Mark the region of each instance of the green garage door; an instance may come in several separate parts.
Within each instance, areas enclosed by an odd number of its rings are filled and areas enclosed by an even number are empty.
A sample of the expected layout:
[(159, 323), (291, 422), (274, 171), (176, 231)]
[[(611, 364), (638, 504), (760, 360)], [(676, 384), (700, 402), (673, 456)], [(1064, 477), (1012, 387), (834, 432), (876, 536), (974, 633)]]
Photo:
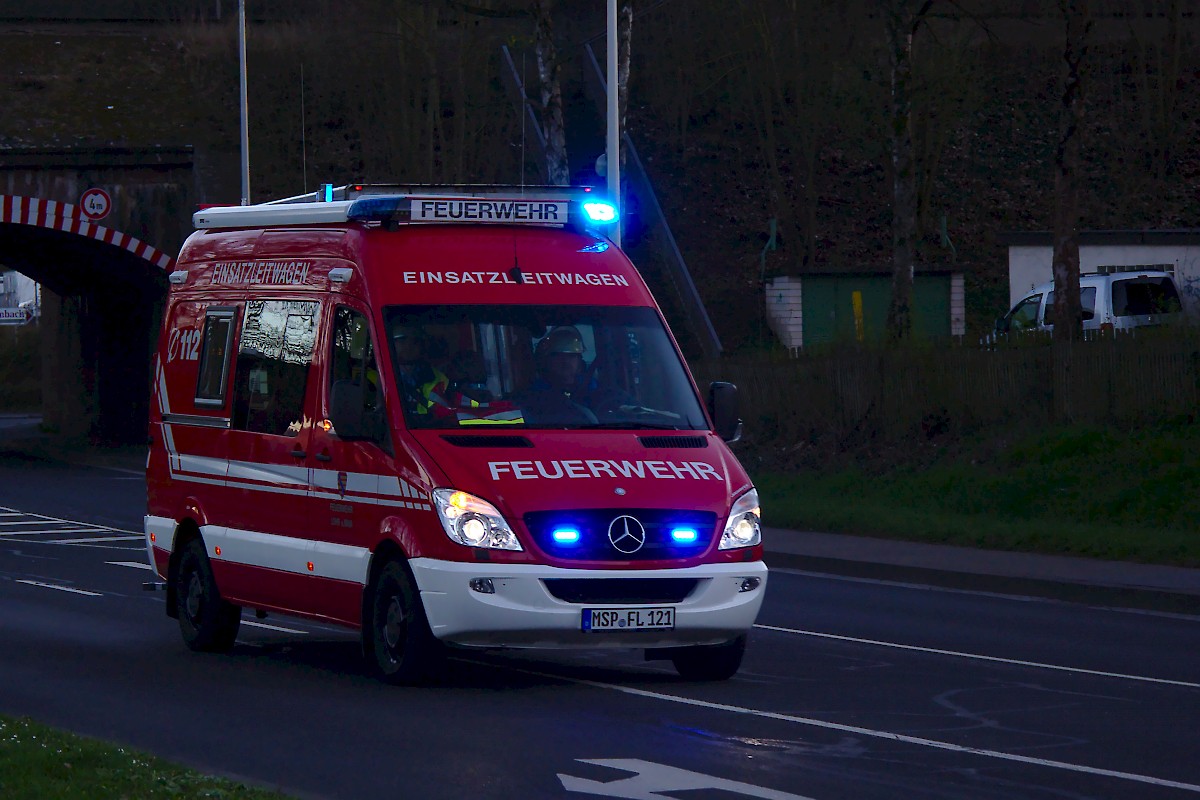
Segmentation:
[[(886, 335), (886, 323), (891, 294), (891, 277), (884, 275), (805, 276), (803, 280), (804, 345), (809, 346), (839, 341), (878, 341)], [(950, 330), (950, 275), (917, 275), (914, 284), (914, 335), (921, 337), (948, 337)]]

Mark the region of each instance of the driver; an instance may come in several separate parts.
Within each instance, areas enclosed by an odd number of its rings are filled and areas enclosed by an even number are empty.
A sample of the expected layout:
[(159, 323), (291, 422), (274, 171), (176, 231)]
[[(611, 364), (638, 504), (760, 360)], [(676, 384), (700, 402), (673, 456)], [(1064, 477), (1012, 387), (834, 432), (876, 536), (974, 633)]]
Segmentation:
[(586, 407), (586, 388), (583, 338), (574, 326), (559, 326), (547, 333), (538, 343), (535, 350), (537, 376), (519, 400), (529, 420), (553, 424), (592, 423), (597, 421), (595, 414)]
[(538, 343), (535, 354), (538, 371), (538, 376), (531, 388), (544, 391), (557, 391), (569, 398), (580, 391), (579, 383), (584, 369), (584, 346), (582, 338), (577, 329), (572, 326), (560, 326), (552, 330)]

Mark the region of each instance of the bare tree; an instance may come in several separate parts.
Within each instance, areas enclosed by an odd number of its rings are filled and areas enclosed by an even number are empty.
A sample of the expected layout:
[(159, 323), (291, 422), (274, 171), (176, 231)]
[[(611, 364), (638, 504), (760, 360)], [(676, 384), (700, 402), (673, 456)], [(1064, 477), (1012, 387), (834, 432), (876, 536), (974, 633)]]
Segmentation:
[(540, 89), (542, 127), (546, 140), (546, 163), (548, 182), (553, 185), (569, 185), (570, 175), (566, 144), (561, 87), (561, 71), (553, 35), (553, 26), (551, 8), (552, 0), (535, 0), (533, 8), (535, 25), (535, 49)]
[(1082, 313), (1080, 299), (1080, 273), (1078, 236), (1079, 202), (1078, 191), (1082, 128), (1084, 118), (1083, 73), (1092, 21), (1087, 0), (1058, 0), (1065, 24), (1063, 57), (1064, 79), (1060, 110), (1060, 134), (1055, 153), (1055, 201), (1052, 263), (1055, 288), (1053, 337), (1057, 341), (1072, 341), (1082, 336)]

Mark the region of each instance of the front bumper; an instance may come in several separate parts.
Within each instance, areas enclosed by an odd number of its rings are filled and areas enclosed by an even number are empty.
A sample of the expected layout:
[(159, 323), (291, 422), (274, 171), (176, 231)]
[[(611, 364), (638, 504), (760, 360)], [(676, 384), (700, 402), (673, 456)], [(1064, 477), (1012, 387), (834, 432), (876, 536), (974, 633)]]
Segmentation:
[[(653, 570), (580, 570), (537, 565), (515, 565), (451, 562), (417, 557), (410, 562), (433, 634), (445, 643), (464, 646), (573, 649), (659, 647), (722, 644), (750, 630), (761, 606), (766, 588), (767, 568), (763, 562), (708, 564), (689, 568)], [(563, 578), (608, 580), (633, 579), (696, 579), (696, 586), (682, 601), (670, 603), (605, 602), (568, 602), (552, 595), (544, 581)], [(580, 629), (583, 608), (655, 608), (667, 605), (675, 608), (674, 630), (600, 631), (585, 632)], [(471, 579), (489, 578), (495, 593), (481, 593), (470, 588)], [(744, 578), (759, 578), (757, 589), (738, 591)]]

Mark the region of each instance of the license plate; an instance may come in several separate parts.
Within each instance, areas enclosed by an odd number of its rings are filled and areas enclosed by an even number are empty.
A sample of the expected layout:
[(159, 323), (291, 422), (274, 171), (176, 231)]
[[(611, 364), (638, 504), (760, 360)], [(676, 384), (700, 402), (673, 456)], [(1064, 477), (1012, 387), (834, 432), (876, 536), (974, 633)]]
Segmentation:
[(612, 631), (673, 629), (675, 625), (675, 609), (671, 607), (659, 608), (626, 608), (582, 609), (582, 630), (586, 632), (591, 631)]

